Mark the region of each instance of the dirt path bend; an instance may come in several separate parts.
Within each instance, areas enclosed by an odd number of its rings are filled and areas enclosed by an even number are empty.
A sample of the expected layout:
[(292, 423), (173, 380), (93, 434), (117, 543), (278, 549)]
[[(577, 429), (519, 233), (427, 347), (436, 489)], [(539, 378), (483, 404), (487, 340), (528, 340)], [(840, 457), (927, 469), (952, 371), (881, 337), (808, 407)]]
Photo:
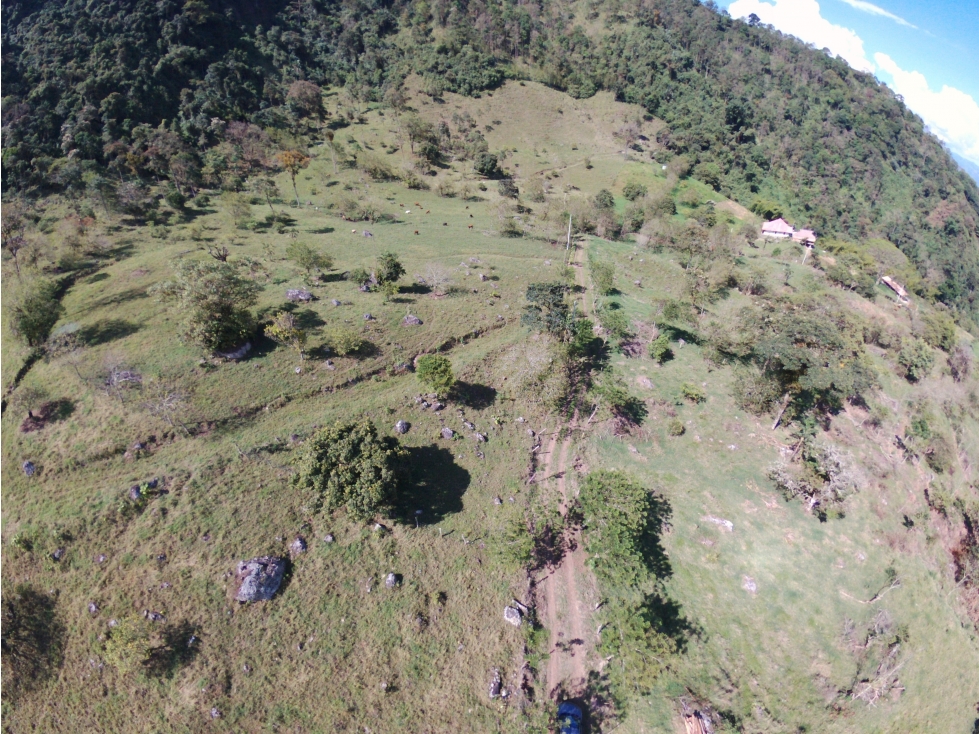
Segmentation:
[[(585, 562), (586, 556), (580, 541), (579, 533), (576, 531), (567, 535), (565, 540), (570, 548), (556, 566), (546, 569), (544, 578), (539, 581), (539, 588), (543, 588), (546, 625), (549, 631), (549, 656), (546, 673), (548, 694), (552, 697), (580, 695), (583, 691), (597, 639), (597, 628), (593, 620), (593, 612), (597, 595), (594, 579)], [(563, 426), (559, 424), (551, 433), (544, 458), (543, 474), (545, 486), (557, 492), (561, 514), (566, 514), (571, 498), (566, 476), (572, 457), (572, 433), (577, 424), (576, 416), (561, 434)], [(577, 250), (573, 257), (579, 283), (583, 285), (584, 275), (581, 265), (583, 250)]]

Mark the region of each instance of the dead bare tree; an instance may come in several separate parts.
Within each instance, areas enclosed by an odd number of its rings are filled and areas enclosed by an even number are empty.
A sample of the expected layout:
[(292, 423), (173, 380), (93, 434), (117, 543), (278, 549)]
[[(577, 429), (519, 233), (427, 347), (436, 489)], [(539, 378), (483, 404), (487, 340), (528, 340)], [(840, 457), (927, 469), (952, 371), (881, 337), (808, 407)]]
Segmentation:
[(148, 392), (148, 398), (143, 404), (151, 415), (163, 418), (172, 429), (177, 424), (190, 436), (190, 431), (180, 419), (180, 415), (185, 407), (186, 403), (186, 396), (166, 383), (158, 381)]

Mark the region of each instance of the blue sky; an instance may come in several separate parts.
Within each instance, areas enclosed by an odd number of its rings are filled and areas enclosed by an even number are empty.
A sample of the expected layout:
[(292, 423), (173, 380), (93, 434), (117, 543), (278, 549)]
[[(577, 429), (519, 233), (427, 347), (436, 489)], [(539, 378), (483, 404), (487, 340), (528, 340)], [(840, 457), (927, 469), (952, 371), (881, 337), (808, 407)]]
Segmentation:
[(878, 78), (904, 97), (906, 103), (952, 151), (979, 165), (979, 0), (776, 0), (720, 0), (733, 17), (744, 17), (754, 12), (762, 21), (820, 48), (827, 47), (835, 54), (843, 57), (854, 67), (875, 73)]

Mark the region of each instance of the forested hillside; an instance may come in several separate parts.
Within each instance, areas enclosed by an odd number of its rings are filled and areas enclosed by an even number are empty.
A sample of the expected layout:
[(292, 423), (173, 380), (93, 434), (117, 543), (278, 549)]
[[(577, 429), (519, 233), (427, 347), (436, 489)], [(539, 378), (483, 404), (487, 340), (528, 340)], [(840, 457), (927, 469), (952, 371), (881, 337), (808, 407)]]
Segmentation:
[[(473, 96), (498, 86), (507, 76), (537, 80), (581, 98), (605, 88), (666, 121), (653, 154), (664, 163), (682, 155), (676, 166), (763, 215), (781, 213), (823, 234), (852, 238), (885, 237), (899, 246), (924, 276), (918, 291), (947, 303), (973, 322), (979, 314), (979, 190), (895, 94), (869, 76), (768, 27), (749, 25), (692, 0), (503, 3), (383, 0), (312, 0), (236, 3), (225, 0), (125, 0), (94, 4), (76, 0), (3, 4), (3, 178), (5, 187), (34, 193), (77, 186), (85, 169), (107, 167), (117, 176), (194, 177), (222, 141), (223, 121), (249, 121), (267, 130), (286, 128), (301, 102), (292, 87), (297, 80), (345, 86), (351, 103), (389, 99), (410, 72), (420, 73), (434, 98), (447, 90)], [(153, 132), (161, 124), (173, 137)]]

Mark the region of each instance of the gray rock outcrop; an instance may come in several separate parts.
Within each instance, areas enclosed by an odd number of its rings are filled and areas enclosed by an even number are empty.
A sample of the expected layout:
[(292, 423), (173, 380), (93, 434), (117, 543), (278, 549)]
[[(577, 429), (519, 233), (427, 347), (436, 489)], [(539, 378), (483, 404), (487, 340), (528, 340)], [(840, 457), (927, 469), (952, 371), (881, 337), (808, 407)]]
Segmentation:
[(265, 556), (238, 563), (236, 574), (236, 579), (238, 583), (238, 589), (235, 599), (240, 602), (247, 602), (262, 601), (271, 599), (280, 587), (286, 567), (286, 559), (277, 557)]

